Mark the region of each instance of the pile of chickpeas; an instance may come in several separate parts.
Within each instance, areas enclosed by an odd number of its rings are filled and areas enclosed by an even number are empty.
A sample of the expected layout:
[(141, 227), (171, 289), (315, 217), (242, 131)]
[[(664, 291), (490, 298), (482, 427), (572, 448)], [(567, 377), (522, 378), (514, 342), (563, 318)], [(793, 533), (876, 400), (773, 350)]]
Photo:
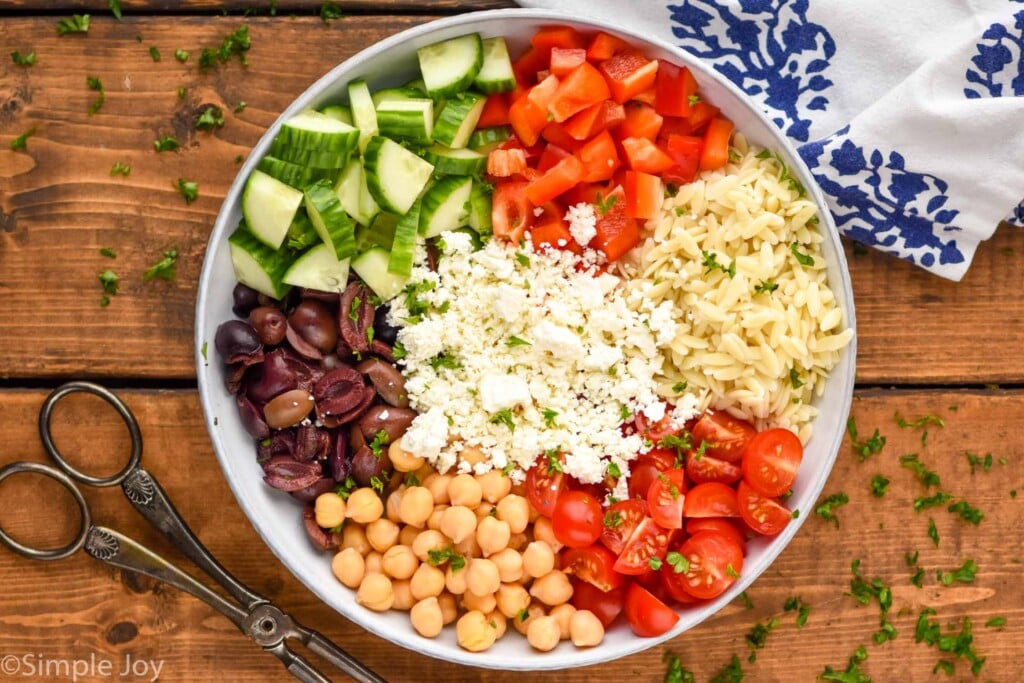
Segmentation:
[[(357, 488), (345, 499), (333, 492), (322, 494), (314, 502), (317, 525), (328, 530), (343, 525), (340, 550), (332, 560), (332, 571), (341, 583), (357, 591), (356, 601), (374, 611), (408, 610), (412, 627), (424, 637), (435, 638), (445, 626), (454, 622), (460, 647), (473, 652), (485, 651), (504, 635), (510, 623), (537, 651), (551, 651), (562, 640), (570, 640), (579, 648), (601, 644), (605, 630), (599, 618), (587, 610), (577, 610), (569, 601), (573, 592), (568, 575), (559, 568), (558, 549), (549, 519), (533, 510), (524, 494), (502, 471), (494, 470), (481, 475), (437, 473), (424, 459), (403, 450), (397, 440), (387, 450), (394, 469), (414, 485), (400, 484), (384, 497), (371, 488)], [(460, 459), (473, 463), (485, 457), (480, 451), (469, 446), (460, 453)]]

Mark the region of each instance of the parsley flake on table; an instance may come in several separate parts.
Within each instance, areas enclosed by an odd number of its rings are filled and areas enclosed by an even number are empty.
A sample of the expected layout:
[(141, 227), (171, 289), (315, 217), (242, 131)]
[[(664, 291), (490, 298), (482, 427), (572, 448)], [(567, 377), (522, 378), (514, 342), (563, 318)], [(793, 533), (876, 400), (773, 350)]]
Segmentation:
[(331, 21), (343, 18), (343, 13), (340, 7), (335, 2), (327, 1), (320, 7), (319, 14), (321, 20), (325, 26), (329, 26)]
[(945, 422), (941, 417), (932, 414), (924, 416), (911, 422), (903, 418), (898, 411), (894, 415), (895, 423), (901, 428), (919, 429), (931, 424), (940, 427), (945, 427)]
[(990, 470), (993, 464), (993, 457), (991, 452), (982, 457), (965, 450), (965, 457), (967, 458), (970, 468), (970, 473), (973, 477), (976, 471), (976, 467), (980, 466), (986, 473)]
[(98, 112), (102, 107), (105, 101), (105, 93), (102, 83), (98, 77), (88, 76), (86, 78), (87, 87), (91, 90), (98, 92), (97, 99), (89, 106), (89, 114), (90, 116)]
[(663, 655), (663, 660), (668, 666), (664, 680), (664, 683), (695, 683), (695, 678), (693, 673), (682, 666), (681, 660), (678, 655), (667, 652)]
[(181, 63), (185, 63), (189, 57), (189, 52), (183, 49), (179, 48), (175, 50), (175, 59)]
[(147, 282), (153, 279), (161, 279), (171, 281), (176, 277), (176, 262), (179, 255), (178, 249), (173, 248), (163, 253), (163, 258), (147, 270), (143, 276), (143, 280)]
[(899, 458), (900, 465), (915, 472), (918, 478), (926, 487), (939, 486), (941, 482), (939, 475), (935, 472), (927, 468), (924, 464), (920, 462), (918, 454), (911, 454), (901, 455)]
[(872, 495), (877, 498), (883, 497), (887, 491), (891, 480), (880, 474), (877, 474), (872, 477), (871, 484)]
[(183, 178), (180, 178), (175, 182), (171, 184), (177, 188), (184, 198), (187, 204), (190, 204), (197, 199), (199, 195), (198, 188), (198, 183), (193, 181), (189, 181)]
[(738, 655), (733, 654), (729, 662), (710, 679), (708, 683), (741, 683), (745, 677), (745, 673), (742, 668)]
[(854, 559), (851, 564), (851, 570), (853, 577), (850, 582), (850, 590), (849, 595), (863, 605), (868, 605), (873, 599), (877, 601), (880, 609), (880, 623), (881, 629), (872, 636), (877, 645), (896, 637), (897, 632), (889, 620), (888, 616), (892, 606), (892, 591), (880, 578), (876, 577), (869, 582), (865, 580), (860, 570), (860, 559)]
[(823, 520), (833, 522), (836, 528), (840, 526), (838, 517), (835, 514), (835, 508), (845, 505), (849, 503), (848, 495), (842, 492), (840, 492), (829, 496), (819, 503), (814, 512), (819, 515)]
[(159, 50), (156, 46), (152, 46), (149, 48), (149, 52), (151, 59), (155, 62), (161, 62), (161, 54)]
[(922, 588), (925, 571), (918, 565), (919, 551), (915, 551), (912, 555), (908, 552), (905, 556), (905, 560), (908, 567), (917, 569), (910, 577), (910, 582), (918, 588)]
[(937, 570), (936, 577), (943, 585), (948, 586), (955, 582), (969, 583), (974, 581), (978, 569), (977, 565), (973, 559), (967, 559), (961, 567), (952, 571)]
[(867, 659), (868, 655), (866, 648), (861, 645), (848, 660), (846, 671), (838, 672), (833, 670), (831, 666), (826, 666), (824, 670), (819, 676), (819, 680), (840, 683), (872, 683), (872, 679), (860, 670), (859, 664)]
[(225, 121), (222, 109), (217, 106), (213, 105), (206, 108), (198, 118), (195, 124), (196, 130), (211, 130), (216, 127), (224, 127)]
[(928, 531), (928, 536), (933, 542), (937, 548), (939, 544), (939, 536), (937, 528), (933, 518), (929, 518)]
[(931, 496), (914, 498), (913, 507), (916, 513), (928, 508), (940, 506), (952, 499), (951, 495), (942, 490)]
[(27, 141), (29, 137), (35, 134), (36, 128), (34, 127), (12, 140), (10, 144), (10, 150), (27, 150)]
[(886, 443), (886, 437), (880, 435), (879, 430), (876, 428), (873, 435), (868, 439), (863, 441), (859, 440), (858, 432), (855, 420), (851, 415), (847, 422), (847, 431), (851, 439), (851, 445), (854, 451), (862, 462), (866, 460), (873, 455), (880, 453)]
[(122, 13), (121, 0), (108, 0), (108, 7), (111, 11), (113, 15), (118, 21), (122, 20)]
[(949, 512), (958, 514), (965, 521), (974, 525), (978, 525), (985, 519), (985, 515), (979, 510), (973, 507), (965, 501), (961, 500), (949, 505), (947, 509)]
[(1003, 627), (1006, 623), (1005, 617), (998, 616), (990, 619), (984, 625), (989, 628), (998, 628)]
[(801, 597), (796, 596), (788, 598), (784, 605), (784, 611), (788, 612), (793, 611), (797, 611), (796, 626), (802, 629), (806, 624), (811, 610), (810, 606), (803, 602)]
[(26, 55), (22, 55), (19, 51), (15, 50), (10, 53), (13, 63), (18, 66), (28, 67), (33, 66), (36, 62), (36, 55), (34, 51), (30, 52)]
[(100, 248), (99, 253), (103, 256), (112, 259), (116, 259), (117, 256), (115, 251), (111, 248), (105, 248)]
[(765, 648), (768, 636), (780, 623), (778, 619), (773, 617), (768, 621), (763, 624), (758, 622), (745, 637), (747, 644), (751, 651), (747, 662), (752, 663), (756, 662), (757, 656), (757, 650)]
[(159, 139), (154, 142), (154, 148), (156, 152), (174, 151), (178, 150), (180, 145), (176, 139), (172, 136), (166, 136), (166, 137)]
[(58, 36), (62, 36), (75, 33), (88, 33), (89, 27), (90, 15), (84, 14), (82, 15), (74, 15), (69, 18), (62, 18), (58, 21), (57, 28), (57, 32)]
[(241, 113), (247, 108), (248, 104), (246, 101), (242, 100), (237, 104), (233, 110), (234, 113), (237, 114)]
[(131, 166), (120, 162), (115, 162), (108, 174), (112, 176), (120, 174), (121, 175), (128, 176), (131, 172)]
[(248, 33), (248, 26), (244, 25), (225, 37), (218, 49), (203, 48), (199, 60), (200, 69), (205, 70), (213, 67), (218, 63), (227, 63), (233, 55), (237, 55), (243, 65), (249, 64), (245, 53), (251, 48), (251, 39)]
[(110, 300), (109, 295), (115, 295), (118, 291), (119, 276), (113, 271), (109, 269), (98, 273), (98, 278), (105, 295), (101, 298), (100, 305), (103, 307), (109, 306)]
[[(943, 636), (939, 621), (928, 618), (937, 614), (933, 608), (925, 607), (920, 613), (916, 624), (915, 635), (915, 642), (937, 647), (940, 652), (954, 655), (955, 659), (963, 658), (971, 664), (971, 671), (975, 676), (979, 674), (985, 661), (985, 657), (980, 657), (974, 647), (973, 642), (972, 622), (968, 616), (964, 617), (959, 633), (950, 633)], [(953, 671), (952, 661), (950, 667), (945, 670)], [(954, 624), (951, 628), (956, 629)]]

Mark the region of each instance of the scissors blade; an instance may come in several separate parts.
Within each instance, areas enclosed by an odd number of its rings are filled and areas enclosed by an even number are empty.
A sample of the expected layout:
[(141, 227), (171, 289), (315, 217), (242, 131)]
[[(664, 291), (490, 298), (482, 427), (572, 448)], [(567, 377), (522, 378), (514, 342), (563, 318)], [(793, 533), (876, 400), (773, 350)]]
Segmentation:
[(318, 671), (303, 657), (288, 648), (283, 641), (276, 645), (264, 648), (267, 651), (272, 653), (280, 659), (288, 671), (296, 678), (304, 683), (330, 683), (330, 679), (326, 677)]
[(387, 681), (350, 654), (317, 631), (305, 627), (293, 621), (294, 636), (300, 640), (310, 651), (322, 657), (343, 671), (359, 683), (387, 683)]

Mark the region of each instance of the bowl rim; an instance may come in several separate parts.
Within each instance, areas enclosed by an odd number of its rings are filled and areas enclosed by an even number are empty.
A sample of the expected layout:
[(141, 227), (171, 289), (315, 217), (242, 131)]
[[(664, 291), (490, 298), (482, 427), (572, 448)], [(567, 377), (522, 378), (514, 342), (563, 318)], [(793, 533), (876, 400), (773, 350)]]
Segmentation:
[[(473, 12), (436, 19), (395, 33), (353, 54), (308, 86), (264, 132), (235, 177), (223, 201), (208, 241), (200, 274), (194, 328), (195, 365), (204, 420), (221, 471), (247, 519), (280, 563), (322, 602), (359, 627), (394, 644), (428, 656), (473, 667), (526, 671), (595, 665), (645, 651), (705, 622), (760, 577), (792, 540), (809, 515), (805, 514), (794, 519), (781, 534), (771, 539), (761, 556), (761, 569), (756, 573), (745, 573), (726, 593), (698, 608), (696, 617), (655, 638), (637, 638), (625, 646), (582, 649), (558, 658), (553, 652), (522, 659), (468, 652), (419, 637), (410, 628), (407, 633), (394, 633), (382, 627), (375, 615), (354, 610), (345, 611), (327, 597), (309, 571), (291, 560), (259, 523), (259, 508), (237, 477), (230, 477), (229, 451), (213, 413), (212, 392), (223, 392), (221, 384), (211, 381), (204, 367), (210, 364), (203, 351), (206, 343), (204, 324), (215, 266), (212, 245), (225, 239), (234, 226), (228, 220), (232, 208), (238, 204), (245, 179), (257, 165), (283, 121), (309, 106), (327, 86), (339, 80), (342, 74), (363, 66), (400, 44), (432, 33), (494, 20), (516, 19), (581, 26), (588, 30), (601, 30), (665, 51), (698, 72), (699, 80), (711, 80), (728, 91), (764, 124), (776, 152), (782, 155), (791, 170), (795, 171), (820, 212), (819, 230), (834, 252), (828, 264), (829, 287), (838, 294), (847, 327), (854, 332), (849, 344), (843, 351), (848, 357), (842, 377), (831, 371), (828, 381), (843, 390), (840, 410), (847, 416), (852, 405), (856, 360), (857, 330), (853, 294), (847, 261), (833, 217), (821, 189), (789, 139), (746, 94), (707, 63), (658, 37), (641, 35), (637, 30), (602, 19), (581, 18), (560, 10), (509, 8)], [(819, 497), (833, 469), (845, 432), (837, 429), (824, 451), (823, 476), (811, 483), (808, 498), (813, 501)]]

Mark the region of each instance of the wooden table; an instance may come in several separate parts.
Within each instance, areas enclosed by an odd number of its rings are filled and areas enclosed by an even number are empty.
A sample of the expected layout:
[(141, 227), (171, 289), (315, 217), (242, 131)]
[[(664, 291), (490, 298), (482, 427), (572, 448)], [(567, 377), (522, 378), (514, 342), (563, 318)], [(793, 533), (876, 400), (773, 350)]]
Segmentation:
[[(502, 680), (509, 674), (464, 668), (402, 650), (357, 628), (321, 604), (275, 560), (237, 507), (210, 449), (195, 385), (192, 338), (195, 286), (207, 237), (240, 160), (289, 101), (333, 65), (388, 34), (451, 12), (499, 6), (501, 2), (342, 2), (346, 17), (324, 24), (317, 2), (281, 0), (273, 17), (267, 4), (237, 2), (126, 0), (124, 20), (115, 21), (102, 0), (37, 1), (0, 0), (0, 382), (0, 462), (44, 459), (36, 430), (36, 414), (48, 390), (68, 378), (95, 378), (121, 391), (142, 423), (147, 461), (203, 541), (238, 576), (359, 656), (390, 680)], [(1021, 579), (1024, 455), (1020, 431), (1024, 416), (1024, 241), (1020, 232), (1002, 225), (961, 283), (943, 281), (887, 256), (848, 249), (860, 323), (858, 385), (853, 412), (862, 439), (878, 429), (888, 443), (864, 463), (846, 442), (824, 494), (847, 493), (850, 503), (837, 509), (839, 528), (813, 514), (791, 545), (748, 592), (752, 607), (736, 603), (706, 623), (659, 648), (599, 667), (531, 676), (535, 681), (661, 680), (670, 651), (705, 682), (737, 653), (749, 681), (812, 681), (828, 666), (840, 672), (860, 644), (870, 656), (860, 667), (876, 681), (946, 680), (935, 647), (915, 642), (915, 625), (923, 608), (932, 607), (943, 629), (972, 622), (976, 651), (986, 659), (977, 681), (1019, 679), (1024, 607)], [(203, 604), (147, 580), (112, 571), (82, 555), (54, 564), (33, 563), (0, 551), (0, 653), (42, 661), (159, 660), (164, 681), (283, 679), (279, 662), (258, 653), (228, 622)], [(21, 479), (0, 491), (0, 519), (24, 537), (57, 539), (70, 514), (57, 489)], [(62, 444), (84, 448), (92, 459), (107, 462), (127, 440), (123, 428), (81, 400), (60, 418)], [(941, 488), (985, 512), (980, 526), (968, 524), (942, 506), (915, 513), (912, 501), (927, 491), (898, 457), (913, 452), (942, 478)], [(176, 557), (175, 552), (112, 491), (88, 491), (95, 518)], [(855, 558), (867, 580), (878, 577), (891, 589), (896, 639), (877, 646), (879, 605), (861, 606), (849, 593)], [(236, 59), (203, 73), (196, 65), (200, 52), (245, 24), (253, 40), (245, 68)], [(143, 273), (172, 247), (180, 252), (174, 281), (143, 281)], [(92, 14), (88, 34), (57, 37), (57, 21), (75, 12)], [(755, 624), (780, 620), (752, 664), (746, 637)], [(226, 125), (211, 132), (195, 131), (197, 114), (212, 103), (225, 111)], [(956, 570), (970, 558), (979, 566), (974, 580), (943, 585), (935, 572)], [(104, 308), (97, 273), (110, 268), (120, 275), (119, 291)], [(794, 595), (811, 608), (803, 629), (783, 606)], [(940, 415), (946, 426), (898, 427), (896, 414), (910, 420)], [(199, 198), (188, 205), (175, 186), (179, 178), (199, 183)], [(106, 99), (94, 116), (88, 112), (99, 93), (87, 87), (87, 77), (100, 78)], [(873, 497), (869, 483), (879, 473), (892, 481), (884, 498)], [(181, 151), (156, 153), (154, 139), (176, 135)], [(924, 587), (910, 583), (909, 553), (918, 553)], [(36, 53), (35, 66), (14, 66), (8, 52)], [(33, 128), (25, 151), (11, 151), (10, 141)], [(961, 658), (954, 679), (974, 680)], [(115, 163), (131, 165), (130, 175), (111, 175)], [(185, 64), (174, 58), (178, 47), (191, 53)], [(928, 536), (929, 518), (935, 521), (937, 545)], [(967, 452), (983, 458), (972, 471)]]

